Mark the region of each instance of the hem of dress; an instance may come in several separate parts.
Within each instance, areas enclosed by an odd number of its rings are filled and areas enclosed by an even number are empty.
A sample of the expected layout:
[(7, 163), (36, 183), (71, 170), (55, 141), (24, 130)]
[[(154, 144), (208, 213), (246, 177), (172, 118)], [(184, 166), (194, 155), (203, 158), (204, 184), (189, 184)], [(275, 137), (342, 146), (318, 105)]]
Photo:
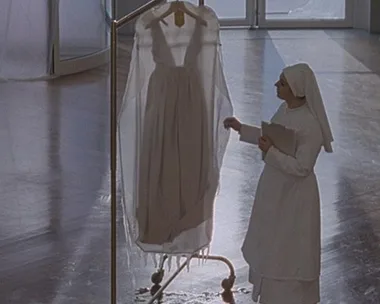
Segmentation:
[(295, 276), (297, 277), (290, 276), (292, 277), (282, 276), (273, 276), (267, 275), (264, 273), (260, 271), (256, 268), (251, 265), (253, 264), (249, 262), (244, 252), (243, 248), (241, 248), (241, 251), (243, 255), (244, 260), (245, 260), (249, 267), (249, 271), (260, 275), (261, 277), (272, 280), (291, 281), (299, 281), (310, 282), (320, 278), (321, 273), (319, 272), (316, 276), (310, 277), (303, 277)]
[(145, 251), (139, 248), (143, 254), (139, 258), (143, 257), (145, 262), (145, 266), (149, 265), (148, 264), (148, 257), (151, 256), (153, 260), (154, 266), (155, 268), (159, 267), (163, 267), (164, 257), (166, 256), (168, 259), (168, 268), (170, 272), (172, 264), (172, 258), (176, 258), (177, 269), (181, 268), (180, 267), (180, 262), (182, 258), (186, 258), (186, 266), (188, 271), (190, 271), (190, 262), (195, 255), (198, 255), (198, 265), (205, 263), (209, 259), (211, 246), (210, 244), (202, 247), (190, 253), (167, 252)]
[[(249, 268), (249, 275), (248, 282), (253, 285), (252, 294), (251, 298), (254, 303), (255, 304), (272, 304), (272, 302), (267, 302), (263, 298), (264, 302), (262, 302), (262, 290), (264, 282), (264, 280), (272, 281), (287, 282), (294, 282), (311, 283), (315, 281), (319, 281), (320, 280), (320, 276), (314, 279), (310, 280), (302, 280), (293, 278), (291, 279), (281, 279), (273, 278), (266, 276), (254, 271), (252, 268)], [(317, 296), (315, 300), (310, 301), (313, 303), (307, 303), (310, 304), (319, 304), (320, 302), (320, 295)], [(270, 284), (270, 282), (265, 282), (266, 284)], [(285, 303), (287, 303), (286, 300)], [(264, 297), (265, 299), (265, 294)]]
[(315, 280), (320, 278), (320, 276), (319, 276), (312, 278), (294, 277), (282, 277), (270, 276), (262, 274), (260, 274), (261, 277), (266, 279), (282, 281), (293, 281), (310, 282), (315, 281)]
[(190, 251), (177, 251), (163, 250), (159, 251), (153, 250), (144, 250), (142, 247), (143, 244), (147, 244), (136, 240), (135, 243), (139, 250), (140, 250), (145, 253), (150, 254), (179, 255), (180, 255), (184, 256), (197, 254), (199, 252), (206, 249), (210, 248), (211, 242), (207, 242), (207, 243)]

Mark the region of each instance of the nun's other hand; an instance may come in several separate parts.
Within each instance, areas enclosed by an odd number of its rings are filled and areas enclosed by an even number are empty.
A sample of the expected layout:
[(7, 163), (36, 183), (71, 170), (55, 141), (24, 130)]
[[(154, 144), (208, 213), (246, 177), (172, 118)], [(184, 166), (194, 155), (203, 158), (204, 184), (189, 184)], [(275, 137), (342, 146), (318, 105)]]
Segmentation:
[(239, 120), (237, 118), (233, 117), (229, 117), (224, 120), (224, 125), (225, 129), (229, 129), (231, 128), (236, 131), (239, 132), (240, 132), (241, 128), (241, 124)]
[(259, 140), (259, 148), (265, 153), (267, 153), (271, 146), (273, 146), (273, 144), (270, 138), (266, 136), (261, 136)]

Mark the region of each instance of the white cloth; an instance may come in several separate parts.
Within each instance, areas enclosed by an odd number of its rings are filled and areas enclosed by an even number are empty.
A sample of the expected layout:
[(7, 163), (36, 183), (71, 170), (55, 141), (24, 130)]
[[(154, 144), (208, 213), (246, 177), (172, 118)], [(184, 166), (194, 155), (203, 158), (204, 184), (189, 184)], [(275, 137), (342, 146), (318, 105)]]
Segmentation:
[(311, 112), (319, 122), (323, 135), (325, 151), (330, 153), (333, 152), (331, 143), (333, 142), (333, 136), (332, 134), (322, 98), (316, 78), (314, 73), (308, 64), (304, 63), (300, 63), (286, 67), (283, 71), (285, 77), (293, 93), (297, 97), (305, 97)]
[(127, 227), (126, 232), (129, 236), (144, 252), (178, 255), (190, 255), (208, 247), (212, 240), (214, 202), (219, 182), (220, 171), (230, 132), (224, 129), (223, 119), (234, 114), (221, 64), (220, 53), (219, 26), (218, 19), (213, 11), (205, 6), (197, 7), (189, 3), (185, 3), (187, 7), (208, 22), (206, 27), (185, 14), (185, 26), (177, 27), (174, 23), (173, 13), (166, 18), (164, 22), (154, 22), (149, 29), (145, 26), (168, 10), (170, 2), (150, 11), (140, 17), (136, 23), (136, 31), (130, 71), (119, 119), (119, 134), (125, 222)]
[(260, 136), (261, 136), (261, 128), (260, 128), (256, 126), (252, 126), (244, 124), (241, 125), (240, 136), (240, 140), (243, 141), (247, 142), (254, 145), (258, 145)]
[[(295, 159), (282, 153), (274, 147), (270, 148), (265, 157), (265, 166), (259, 181), (248, 229), (242, 248), (243, 255), (250, 267), (251, 282), (255, 285), (253, 294), (257, 300), (261, 295), (263, 304), (316, 304), (319, 300), (319, 288), (318, 281), (320, 273), (320, 209), (319, 192), (316, 177), (313, 169), (323, 144), (323, 137), (318, 121), (312, 114), (307, 104), (295, 109), (289, 109), (284, 102), (273, 117), (271, 121), (285, 126), (296, 131), (297, 137), (297, 150)], [(293, 293), (289, 293), (288, 299), (280, 296), (281, 291), (278, 287), (282, 280), (287, 286), (292, 285)], [(308, 286), (313, 294), (305, 293), (300, 282), (313, 286)], [(306, 300), (299, 303), (300, 297)]]

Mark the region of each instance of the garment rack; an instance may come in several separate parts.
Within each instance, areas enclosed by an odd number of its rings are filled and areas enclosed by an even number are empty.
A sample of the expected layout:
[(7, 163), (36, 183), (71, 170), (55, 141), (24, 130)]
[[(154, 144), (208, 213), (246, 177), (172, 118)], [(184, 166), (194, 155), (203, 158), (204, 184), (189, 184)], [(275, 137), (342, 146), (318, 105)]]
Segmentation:
[[(147, 11), (160, 4), (166, 2), (165, 0), (152, 0), (134, 11), (118, 19), (115, 18), (116, 8), (116, 0), (113, 0), (113, 19), (111, 25), (111, 55), (110, 90), (110, 190), (111, 212), (111, 304), (117, 304), (117, 118), (118, 114), (117, 103), (117, 35), (118, 29), (122, 27)], [(152, 297), (148, 303), (151, 304), (161, 299), (163, 292), (170, 284), (182, 271), (190, 261), (183, 262), (172, 275), (167, 280), (162, 286), (160, 285), (164, 277), (164, 263), (169, 257), (165, 254), (156, 272), (152, 274), (151, 280), (154, 285), (150, 290)], [(222, 295), (227, 302), (229, 298), (233, 298), (231, 290), (235, 282), (235, 272), (232, 263), (226, 258), (221, 256), (209, 255), (206, 260), (216, 260), (224, 263), (228, 266), (230, 273), (229, 277), (223, 280), (221, 284), (224, 290)], [(189, 259), (204, 259), (205, 257), (194, 253)], [(204, 0), (199, 0), (199, 6), (204, 5)]]

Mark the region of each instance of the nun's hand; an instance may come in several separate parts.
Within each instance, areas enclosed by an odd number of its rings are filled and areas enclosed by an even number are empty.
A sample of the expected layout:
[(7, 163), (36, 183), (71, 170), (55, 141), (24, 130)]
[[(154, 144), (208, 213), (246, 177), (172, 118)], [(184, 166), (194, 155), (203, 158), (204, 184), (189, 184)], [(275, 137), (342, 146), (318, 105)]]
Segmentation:
[(231, 128), (236, 131), (239, 132), (240, 132), (241, 128), (241, 124), (239, 120), (237, 118), (233, 117), (229, 117), (224, 120), (224, 126), (226, 129), (230, 129)]
[(259, 148), (265, 153), (267, 153), (271, 146), (273, 146), (273, 144), (270, 138), (266, 136), (261, 136), (259, 140)]

